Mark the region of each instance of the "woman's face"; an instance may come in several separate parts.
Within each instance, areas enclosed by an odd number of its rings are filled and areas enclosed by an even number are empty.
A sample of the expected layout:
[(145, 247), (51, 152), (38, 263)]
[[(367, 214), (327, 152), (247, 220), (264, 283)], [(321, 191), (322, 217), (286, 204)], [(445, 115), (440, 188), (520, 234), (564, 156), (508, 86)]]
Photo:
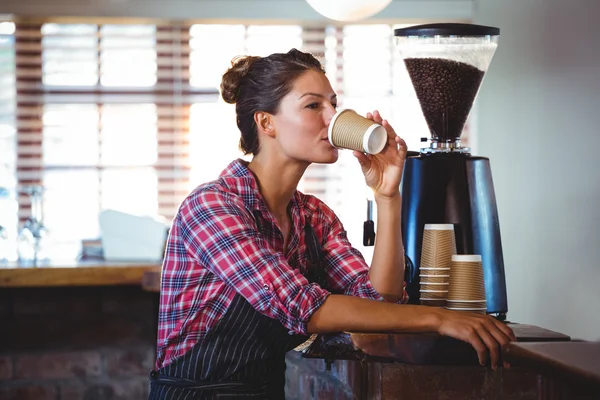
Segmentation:
[(308, 70), (296, 79), (292, 89), (281, 101), (279, 111), (273, 118), (276, 138), (280, 148), (288, 158), (309, 163), (332, 163), (338, 160), (338, 151), (328, 142), (328, 127), (331, 120), (336, 111), (337, 103), (337, 98), (325, 74), (314, 70)]

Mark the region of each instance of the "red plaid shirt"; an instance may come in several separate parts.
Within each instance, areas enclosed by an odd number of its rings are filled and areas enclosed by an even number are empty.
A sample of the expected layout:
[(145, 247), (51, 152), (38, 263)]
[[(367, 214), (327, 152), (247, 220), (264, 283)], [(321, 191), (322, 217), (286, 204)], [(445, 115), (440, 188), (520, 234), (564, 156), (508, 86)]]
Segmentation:
[[(327, 288), (332, 292), (379, 300), (384, 300), (371, 285), (368, 275), (368, 267), (363, 257), (349, 242), (342, 224), (331, 209), (315, 197), (296, 191), (291, 203), (291, 215), (293, 223), (290, 242), (284, 255), (284, 239), (259, 190), (254, 176), (243, 160), (235, 160), (223, 171), (218, 180), (204, 184), (195, 189), (182, 203), (171, 227), (163, 265), (159, 312), (156, 368), (161, 368), (184, 354), (196, 344), (226, 312), (236, 293), (240, 294), (260, 313), (280, 321), (291, 333), (307, 334), (307, 322), (331, 292), (309, 281), (303, 276), (307, 268), (308, 254), (303, 231), (305, 221), (309, 221), (324, 247)], [(258, 211), (260, 221), (258, 225), (255, 216)]]

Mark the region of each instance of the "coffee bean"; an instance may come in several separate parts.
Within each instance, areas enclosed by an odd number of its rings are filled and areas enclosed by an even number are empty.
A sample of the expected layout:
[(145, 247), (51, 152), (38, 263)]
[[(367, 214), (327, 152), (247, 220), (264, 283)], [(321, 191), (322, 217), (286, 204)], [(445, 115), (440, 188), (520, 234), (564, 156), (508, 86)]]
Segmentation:
[(410, 76), (433, 139), (444, 142), (453, 141), (459, 138), (482, 80), (484, 72), (469, 64), (445, 59), (433, 58), (406, 58), (405, 63)]

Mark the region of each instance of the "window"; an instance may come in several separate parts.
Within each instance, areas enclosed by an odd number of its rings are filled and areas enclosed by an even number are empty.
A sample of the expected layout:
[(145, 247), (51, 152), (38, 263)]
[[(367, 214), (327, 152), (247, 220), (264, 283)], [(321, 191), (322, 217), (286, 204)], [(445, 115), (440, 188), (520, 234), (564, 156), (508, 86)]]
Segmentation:
[[(302, 27), (292, 25), (284, 26), (265, 25), (261, 26), (225, 25), (198, 25), (190, 27), (190, 73), (192, 85), (218, 90), (223, 74), (231, 64), (231, 60), (238, 55), (254, 55), (265, 56), (275, 52), (287, 52), (291, 47), (303, 48)], [(232, 160), (244, 156), (238, 148), (240, 134), (235, 121), (235, 106), (226, 104), (218, 95), (208, 101), (196, 102), (191, 106), (190, 117), (190, 161), (191, 171), (190, 188), (207, 181), (215, 179), (218, 175)]]
[[(180, 181), (187, 182), (186, 167), (179, 155), (185, 154), (177, 144), (186, 133), (184, 119), (186, 98), (202, 91), (186, 90), (186, 78), (182, 65), (185, 54), (179, 45), (187, 41), (184, 28), (148, 24), (138, 25), (106, 24), (66, 24), (47, 23), (39, 25), (16, 24), (16, 74), (19, 85), (18, 96), (18, 150), (17, 175), (19, 187), (41, 184), (44, 188), (44, 222), (50, 232), (51, 256), (56, 259), (77, 257), (81, 239), (98, 237), (98, 211), (108, 208), (143, 215), (170, 214), (186, 192), (176, 186)], [(29, 216), (28, 199), (19, 194), (21, 222)]]
[[(169, 220), (175, 215), (178, 205), (196, 185), (212, 179), (232, 160), (243, 156), (238, 148), (239, 134), (234, 118), (235, 107), (221, 101), (218, 90), (221, 77), (236, 54), (266, 55), (296, 47), (315, 54), (326, 68), (328, 76), (338, 94), (340, 107), (353, 108), (361, 114), (378, 108), (414, 150), (420, 146), (419, 137), (429, 135), (410, 82), (393, 44), (393, 26), (384, 24), (335, 26), (179, 24), (48, 24), (0, 23), (0, 144), (0, 185), (14, 194), (17, 186), (44, 185), (44, 223), (49, 228), (54, 259), (76, 258), (81, 239), (99, 236), (98, 211), (109, 208), (135, 214), (160, 215)], [(369, 250), (361, 247), (367, 191), (359, 168), (350, 151), (340, 151), (340, 161), (333, 165), (312, 165), (298, 188), (319, 197), (335, 208), (347, 228), (351, 241), (369, 256)], [(18, 195), (20, 222), (30, 214), (28, 199)], [(0, 224), (17, 225), (14, 206), (5, 218)]]
[(14, 241), (16, 237), (17, 217), (17, 206), (14, 196), (16, 185), (16, 133), (15, 124), (16, 102), (14, 32), (16, 26), (11, 22), (0, 22), (0, 226), (4, 232), (0, 234), (8, 235), (10, 248), (0, 250), (0, 261), (15, 251)]

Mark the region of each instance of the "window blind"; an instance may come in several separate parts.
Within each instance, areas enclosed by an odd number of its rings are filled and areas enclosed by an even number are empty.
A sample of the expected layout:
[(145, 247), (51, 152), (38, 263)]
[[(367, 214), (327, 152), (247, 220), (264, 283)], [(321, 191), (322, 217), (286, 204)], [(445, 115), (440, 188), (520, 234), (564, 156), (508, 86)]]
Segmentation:
[[(15, 62), (14, 39), (14, 23), (0, 20), (0, 228), (0, 242), (4, 235), (13, 239), (16, 235), (17, 224), (16, 205), (13, 200), (16, 184), (15, 170), (16, 162), (16, 141), (15, 118), (16, 109), (15, 96)], [(0, 250), (0, 261), (9, 256)], [(7, 246), (13, 249), (15, 244)]]
[[(223, 103), (218, 92), (221, 77), (235, 55), (247, 54), (263, 56), (296, 47), (315, 54), (324, 65), (333, 87), (339, 95), (339, 107), (352, 108), (363, 114), (378, 108), (414, 150), (419, 147), (419, 137), (429, 135), (410, 82), (393, 44), (393, 26), (388, 24), (330, 26), (156, 23), (150, 24), (89, 24), (26, 23), (17, 21), (12, 34), (6, 27), (0, 35), (0, 68), (13, 74), (13, 86), (3, 84), (0, 90), (0, 139), (4, 156), (0, 162), (5, 187), (40, 184), (45, 187), (44, 216), (56, 258), (72, 258), (79, 248), (81, 239), (98, 237), (98, 211), (109, 208), (136, 214), (158, 214), (169, 220), (174, 216), (180, 203), (196, 185), (214, 179), (232, 159), (243, 156), (238, 148), (239, 132), (235, 123), (235, 106)], [(299, 189), (317, 195), (338, 212), (354, 244), (360, 247), (366, 200), (366, 188), (358, 165), (349, 151), (340, 151), (340, 161), (332, 165), (311, 165), (300, 183)], [(19, 194), (19, 218), (22, 222), (31, 213), (28, 199)], [(3, 82), (11, 79), (9, 74), (2, 74)]]

